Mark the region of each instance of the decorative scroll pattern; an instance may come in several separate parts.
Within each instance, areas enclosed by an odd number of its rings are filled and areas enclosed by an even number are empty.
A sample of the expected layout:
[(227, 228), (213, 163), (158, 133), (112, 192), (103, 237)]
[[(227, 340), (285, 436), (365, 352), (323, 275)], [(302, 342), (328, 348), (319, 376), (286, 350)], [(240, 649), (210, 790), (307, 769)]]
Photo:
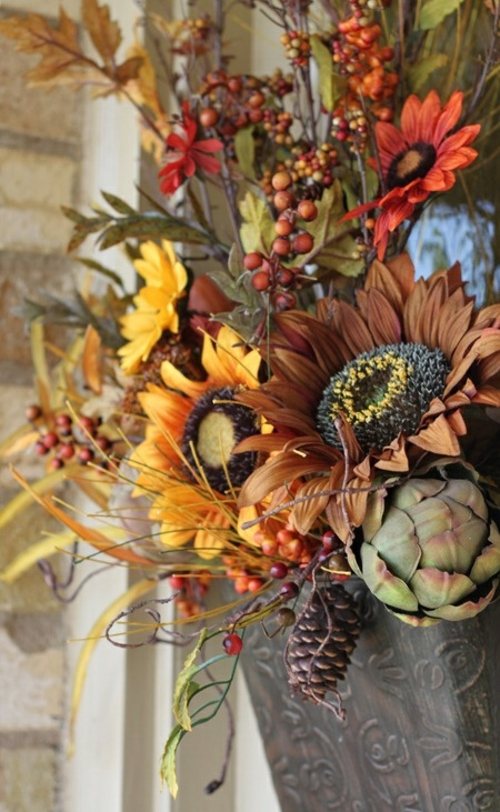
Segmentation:
[(246, 649), (252, 651), (252, 660), (245, 672), (283, 812), (474, 812), (500, 812), (500, 603), (492, 606), (475, 619), (462, 623), (442, 623), (428, 629), (413, 629), (397, 620), (358, 586), (355, 590), (366, 606), (364, 630), (341, 690), (347, 720), (340, 722), (326, 711), (287, 693), (281, 644), (267, 639), (259, 628), (252, 628)]

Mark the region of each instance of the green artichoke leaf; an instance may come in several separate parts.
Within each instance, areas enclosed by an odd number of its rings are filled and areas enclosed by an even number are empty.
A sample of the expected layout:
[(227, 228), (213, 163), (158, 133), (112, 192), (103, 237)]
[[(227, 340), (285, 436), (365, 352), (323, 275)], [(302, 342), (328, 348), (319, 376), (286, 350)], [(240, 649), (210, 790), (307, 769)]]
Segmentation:
[(469, 600), (457, 605), (447, 605), (437, 609), (431, 610), (427, 610), (426, 614), (434, 618), (452, 621), (463, 621), (474, 617), (486, 608), (493, 598), (495, 594), (498, 584), (498, 579), (495, 579), (490, 590), (486, 596), (479, 597), (477, 600)]
[(381, 488), (368, 495), (366, 515), (362, 525), (363, 536), (366, 541), (371, 541), (376, 532), (379, 530), (382, 524), (384, 511), (385, 511), (387, 492)]
[(487, 537), (487, 527), (481, 519), (474, 517), (452, 530), (448, 530), (441, 533), (428, 540), (422, 547), (423, 552), (420, 564), (424, 567), (436, 568), (445, 571), (468, 574), (475, 559), (481, 552)]
[(392, 503), (396, 507), (404, 510), (411, 507), (420, 502), (425, 498), (435, 496), (441, 492), (445, 487), (446, 483), (441, 480), (429, 479), (411, 478), (410, 480), (397, 488), (394, 492)]
[(435, 625), (441, 621), (438, 619), (434, 619), (425, 615), (423, 616), (411, 614), (406, 614), (398, 612), (391, 610), (392, 614), (396, 616), (400, 620), (404, 622), (409, 625), (416, 627), (427, 627)]
[(415, 596), (405, 582), (391, 573), (385, 563), (378, 555), (376, 549), (369, 544), (363, 544), (361, 548), (362, 577), (370, 590), (382, 602), (396, 609), (412, 612), (418, 610), (418, 602)]
[(415, 532), (415, 528), (413, 523), (406, 512), (391, 506), (387, 511), (380, 529), (372, 538), (371, 543), (388, 566), (392, 573), (406, 582), (410, 581), (418, 566), (421, 556), (421, 552)]
[(429, 497), (413, 507), (407, 508), (406, 512), (414, 523), (420, 544), (423, 548), (428, 541), (444, 532), (453, 528), (453, 517), (450, 508), (439, 498), (433, 497)]
[(488, 521), (488, 508), (482, 493), (480, 489), (473, 483), (465, 479), (454, 479), (448, 481), (444, 490), (440, 496), (447, 497), (463, 505), (468, 506), (473, 513), (485, 521)]
[(441, 571), (435, 568), (430, 567), (417, 570), (411, 581), (410, 585), (420, 605), (425, 609), (437, 609), (449, 604), (457, 603), (476, 590), (476, 584), (468, 577), (460, 573), (450, 573)]
[(476, 559), (470, 572), (471, 579), (477, 584), (485, 583), (488, 579), (493, 577), (500, 572), (500, 533), (495, 523), (492, 523), (490, 529), (489, 543), (486, 544), (480, 554)]

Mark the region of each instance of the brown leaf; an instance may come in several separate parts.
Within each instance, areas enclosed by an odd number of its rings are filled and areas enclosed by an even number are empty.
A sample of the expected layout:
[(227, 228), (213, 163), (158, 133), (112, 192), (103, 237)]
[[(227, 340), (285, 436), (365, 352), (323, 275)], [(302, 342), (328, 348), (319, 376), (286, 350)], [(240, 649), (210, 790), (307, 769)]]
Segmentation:
[(113, 64), (113, 58), (122, 40), (120, 28), (116, 22), (111, 20), (109, 6), (106, 5), (100, 6), (96, 0), (83, 0), (82, 16), (84, 25), (88, 32), (94, 46), (107, 65)]
[(109, 81), (97, 63), (85, 56), (80, 47), (77, 24), (61, 8), (58, 26), (52, 27), (49, 21), (37, 14), (30, 14), (23, 16), (14, 16), (0, 21), (0, 33), (16, 41), (16, 50), (26, 53), (33, 53), (40, 57), (39, 63), (25, 75), (31, 85), (43, 84), (47, 86), (65, 85), (80, 86), (90, 82), (108, 85)]
[(125, 85), (130, 81), (137, 79), (142, 66), (143, 61), (141, 57), (131, 57), (116, 67), (113, 74), (114, 79), (118, 84)]

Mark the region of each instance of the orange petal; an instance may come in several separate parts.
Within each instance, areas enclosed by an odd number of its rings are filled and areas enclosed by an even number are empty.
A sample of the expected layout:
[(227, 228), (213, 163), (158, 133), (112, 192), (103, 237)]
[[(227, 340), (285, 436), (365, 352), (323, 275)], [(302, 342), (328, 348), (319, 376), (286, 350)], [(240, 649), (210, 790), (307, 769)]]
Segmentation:
[(461, 91), (455, 91), (446, 104), (435, 126), (432, 141), (436, 149), (446, 135), (453, 129), (459, 120), (462, 112), (463, 94)]
[(428, 427), (409, 437), (408, 440), (418, 447), (435, 454), (442, 454), (452, 456), (457, 456), (460, 452), (460, 447), (456, 436), (449, 424), (445, 416), (441, 415), (431, 422)]

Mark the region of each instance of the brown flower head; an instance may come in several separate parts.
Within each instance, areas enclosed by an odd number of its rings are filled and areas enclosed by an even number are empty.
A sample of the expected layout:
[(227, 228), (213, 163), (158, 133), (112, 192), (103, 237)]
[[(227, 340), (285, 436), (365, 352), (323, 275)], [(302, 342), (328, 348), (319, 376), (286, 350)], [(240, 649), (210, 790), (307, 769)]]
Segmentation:
[(317, 316), (291, 310), (278, 316), (278, 331), (271, 341), (273, 379), (256, 390), (244, 393), (241, 398), (274, 426), (274, 433), (245, 439), (239, 449), (268, 452), (270, 458), (249, 477), (241, 492), (241, 504), (253, 504), (275, 490), (282, 498), (284, 485), (293, 485), (294, 504), (291, 519), (298, 532), (306, 533), (324, 510), (332, 528), (345, 539), (351, 523), (357, 526), (363, 520), (368, 492), (376, 474), (396, 475), (406, 472), (425, 453), (450, 456), (460, 455), (459, 437), (468, 431), (460, 410), (471, 403), (500, 406), (500, 304), (477, 311), (464, 291), (459, 265), (415, 282), (413, 266), (407, 256), (400, 256), (389, 265), (374, 261), (354, 307), (340, 300), (326, 299), (319, 302)]

